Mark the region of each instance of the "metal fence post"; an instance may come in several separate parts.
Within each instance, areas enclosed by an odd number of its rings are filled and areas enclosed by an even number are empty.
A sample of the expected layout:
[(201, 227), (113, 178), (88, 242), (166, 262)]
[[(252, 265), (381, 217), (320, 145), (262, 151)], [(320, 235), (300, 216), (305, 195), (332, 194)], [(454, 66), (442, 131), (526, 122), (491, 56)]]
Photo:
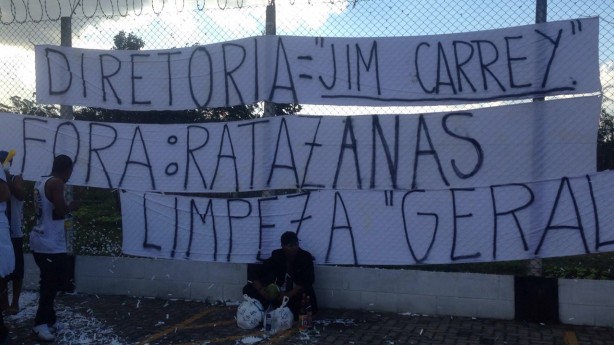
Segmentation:
[[(275, 0), (270, 0), (266, 8), (266, 18), (265, 35), (276, 35), (276, 15)], [(268, 101), (264, 101), (264, 111), (263, 116), (266, 117), (275, 116), (275, 103)]]
[[(72, 26), (71, 17), (61, 17), (61, 46), (66, 47), (72, 47)], [(67, 249), (68, 254), (74, 254), (74, 238), (73, 215), (70, 213), (66, 215), (65, 221), (65, 225)], [(72, 106), (64, 105), (60, 105), (60, 114), (62, 119), (67, 120), (73, 120), (74, 116)], [(70, 185), (65, 185), (65, 199), (70, 203), (73, 198), (73, 187)]]
[[(547, 21), (547, 0), (536, 0), (535, 23), (543, 23)], [(539, 277), (543, 276), (543, 262), (541, 258), (537, 258), (528, 261), (528, 275), (531, 276)], [(546, 99), (542, 97), (533, 99), (534, 102), (540, 102)], [(537, 120), (540, 125), (544, 125), (540, 118)], [(539, 141), (533, 145), (540, 145)], [(534, 164), (542, 164), (541, 162), (537, 162)], [(537, 215), (538, 218), (541, 215)]]

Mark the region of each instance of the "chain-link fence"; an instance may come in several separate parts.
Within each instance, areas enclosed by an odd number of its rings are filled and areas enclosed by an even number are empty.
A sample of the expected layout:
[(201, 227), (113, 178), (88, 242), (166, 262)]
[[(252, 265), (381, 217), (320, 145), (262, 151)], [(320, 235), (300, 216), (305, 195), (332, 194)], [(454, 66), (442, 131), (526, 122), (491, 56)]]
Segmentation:
[[(380, 37), (430, 35), (494, 29), (530, 24), (545, 20), (551, 21), (596, 16), (600, 16), (600, 65), (604, 99), (604, 109), (614, 113), (614, 3), (608, 1), (532, 0), (483, 2), (462, 0), (416, 1), (384, 0), (281, 0), (276, 2), (268, 0), (11, 0), (2, 0), (0, 4), (0, 19), (2, 23), (0, 55), (3, 63), (0, 67), (1, 85), (0, 103), (10, 104), (12, 95), (31, 101), (35, 91), (34, 46), (39, 44), (61, 45), (61, 17), (70, 17), (72, 26), (72, 46), (82, 48), (113, 49), (115, 36), (121, 31), (132, 34), (143, 41), (145, 49), (161, 49), (201, 45), (266, 34), (332, 37)], [(302, 112), (347, 115), (357, 113), (353, 107), (327, 106), (311, 106), (303, 108)], [(425, 111), (416, 107), (379, 107), (370, 109), (360, 108), (362, 113), (391, 113)], [(431, 107), (428, 111), (435, 111), (438, 107)]]
[[(143, 0), (0, 0), (0, 59), (0, 102), (5, 110), (29, 113), (45, 112), (47, 106), (35, 103), (35, 73), (34, 46), (41, 44), (62, 45), (62, 22), (69, 21), (71, 46), (79, 48), (114, 49), (121, 31), (127, 34), (123, 43), (133, 38), (144, 49), (166, 49), (208, 44), (248, 37), (269, 34), (320, 37), (385, 37), (430, 35), (496, 29), (540, 22), (600, 16), (599, 51), (600, 75), (603, 93), (603, 114), (614, 114), (614, 1), (588, 0), (521, 0), (511, 1), (435, 0), (429, 1), (377, 0)], [(352, 115), (362, 113), (414, 113), (420, 111), (438, 111), (440, 107), (359, 107), (313, 105), (302, 107), (300, 112), (314, 114)], [(115, 216), (101, 215), (97, 224), (82, 224), (90, 228), (100, 225), (102, 218), (119, 224), (117, 210), (111, 210)], [(80, 197), (99, 198), (89, 191)], [(99, 252), (117, 251), (118, 247), (99, 250)], [(106, 238), (101, 233), (88, 238)], [(59, 111), (59, 107), (52, 107), (52, 111)], [(100, 246), (107, 246), (108, 242), (103, 241)], [(610, 140), (614, 132), (611, 125)], [(261, 114), (265, 107), (258, 107)], [(117, 243), (116, 235), (112, 242)]]

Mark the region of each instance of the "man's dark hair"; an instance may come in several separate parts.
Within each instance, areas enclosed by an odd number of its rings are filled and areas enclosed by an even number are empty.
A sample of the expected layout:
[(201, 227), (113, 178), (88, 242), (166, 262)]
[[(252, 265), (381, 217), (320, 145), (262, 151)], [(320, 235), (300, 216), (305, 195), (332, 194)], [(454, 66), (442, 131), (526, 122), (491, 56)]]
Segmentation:
[(71, 158), (65, 155), (59, 155), (54, 158), (52, 169), (52, 173), (59, 173), (67, 171), (72, 169), (73, 167), (73, 163)]

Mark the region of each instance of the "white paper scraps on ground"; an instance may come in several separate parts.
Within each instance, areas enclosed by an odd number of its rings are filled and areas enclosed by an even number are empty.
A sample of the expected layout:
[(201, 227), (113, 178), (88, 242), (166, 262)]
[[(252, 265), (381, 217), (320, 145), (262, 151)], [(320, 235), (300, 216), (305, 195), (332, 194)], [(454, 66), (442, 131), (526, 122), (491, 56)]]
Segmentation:
[[(95, 344), (126, 345), (127, 343), (117, 336), (112, 328), (95, 318), (91, 309), (83, 310), (79, 310), (66, 306), (56, 307), (58, 321), (66, 325), (66, 328), (58, 332), (55, 344), (59, 345), (64, 344)], [(31, 291), (25, 291), (21, 293), (20, 302), (20, 310), (17, 314), (6, 316), (4, 321), (8, 324), (31, 324), (33, 323), (38, 305), (38, 293)]]

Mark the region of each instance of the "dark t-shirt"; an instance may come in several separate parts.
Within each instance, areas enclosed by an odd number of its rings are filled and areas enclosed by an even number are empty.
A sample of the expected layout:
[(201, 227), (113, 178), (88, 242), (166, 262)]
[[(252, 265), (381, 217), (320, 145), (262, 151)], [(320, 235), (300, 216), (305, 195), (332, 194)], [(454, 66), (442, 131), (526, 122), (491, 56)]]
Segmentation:
[(265, 286), (275, 282), (278, 286), (282, 287), (287, 280), (286, 273), (289, 275), (289, 281), (286, 290), (291, 290), (294, 283), (306, 288), (311, 288), (315, 281), (314, 271), (313, 256), (309, 252), (299, 248), (289, 271), (287, 273), (286, 257), (285, 252), (281, 249), (274, 250), (270, 258), (266, 259), (263, 263), (258, 280)]

